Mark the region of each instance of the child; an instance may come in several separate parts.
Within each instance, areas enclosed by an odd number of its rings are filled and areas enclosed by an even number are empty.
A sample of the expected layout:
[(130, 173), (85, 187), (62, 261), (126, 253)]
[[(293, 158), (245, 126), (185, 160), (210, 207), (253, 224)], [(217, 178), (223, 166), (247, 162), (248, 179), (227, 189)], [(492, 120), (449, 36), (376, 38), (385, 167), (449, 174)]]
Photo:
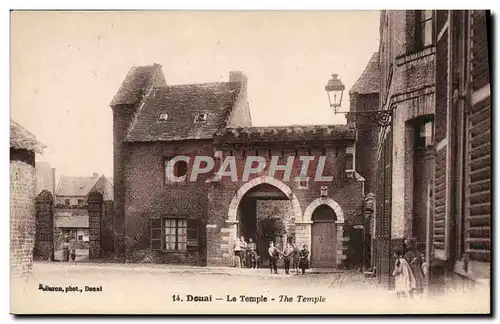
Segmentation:
[(416, 281), (411, 269), (407, 261), (403, 257), (402, 251), (398, 248), (394, 253), (395, 258), (396, 256), (395, 268), (392, 274), (395, 278), (395, 288), (398, 298), (405, 298), (407, 294), (411, 296), (411, 291), (416, 288)]
[(302, 249), (299, 254), (300, 259), (299, 264), (300, 262), (300, 267), (302, 271), (302, 274), (305, 274), (305, 270), (308, 269), (309, 269), (309, 253), (308, 246), (305, 244), (304, 244)]

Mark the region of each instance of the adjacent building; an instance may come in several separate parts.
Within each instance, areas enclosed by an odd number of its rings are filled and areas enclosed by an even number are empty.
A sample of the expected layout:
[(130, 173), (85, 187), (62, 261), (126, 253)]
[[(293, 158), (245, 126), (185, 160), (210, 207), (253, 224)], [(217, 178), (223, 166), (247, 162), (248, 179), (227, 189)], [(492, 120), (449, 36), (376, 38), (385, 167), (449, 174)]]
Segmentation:
[[(114, 188), (115, 216), (112, 229), (115, 234), (115, 251), (122, 256), (138, 250), (152, 250), (158, 253), (161, 262), (206, 265), (233, 265), (234, 241), (241, 236), (255, 240), (263, 257), (269, 240), (309, 245), (311, 252), (312, 267), (338, 267), (362, 260), (362, 250), (351, 244), (362, 240), (351, 239), (355, 233), (353, 227), (362, 223), (362, 212), (364, 180), (355, 170), (355, 153), (356, 131), (352, 125), (306, 125), (282, 127), (252, 127), (247, 95), (247, 77), (241, 72), (230, 72), (229, 82), (180, 85), (168, 85), (159, 64), (132, 68), (112, 101), (114, 138)], [(197, 156), (213, 157), (214, 168), (199, 176), (197, 181), (190, 182)], [(261, 158), (266, 163), (263, 169), (245, 178), (242, 173), (248, 157)], [(219, 177), (216, 171), (227, 160), (238, 170), (235, 179), (230, 176)], [(271, 174), (268, 167), (273, 159), (281, 166), (291, 161), (290, 178), (284, 177), (284, 170)], [(294, 180), (301, 172), (300, 156), (306, 156), (312, 159), (307, 175), (299, 180)], [(314, 181), (321, 156), (325, 161), (323, 175), (333, 175), (333, 179)], [(188, 157), (169, 168), (169, 161), (176, 156)], [(173, 182), (165, 175), (171, 173), (184, 179), (180, 182)]]
[(33, 252), (35, 243), (36, 221), (35, 201), (36, 197), (35, 160), (35, 155), (43, 153), (44, 145), (37, 141), (35, 136), (15, 121), (11, 120), (10, 125), (10, 180), (11, 184), (10, 221), (10, 257), (11, 277), (30, 275), (33, 261)]
[(37, 195), (44, 190), (48, 191), (53, 195), (55, 194), (56, 186), (55, 168), (52, 168), (48, 162), (40, 161), (36, 163), (35, 167), (36, 173), (36, 191)]
[(95, 172), (92, 176), (88, 177), (61, 176), (59, 183), (56, 190), (55, 199), (55, 205), (59, 208), (82, 208), (88, 205), (87, 201), (89, 193), (93, 191), (97, 191), (101, 193), (105, 200), (113, 200), (112, 193), (112, 183), (103, 175), (101, 176)]
[[(491, 109), (487, 22), (487, 11), (461, 11), (407, 10), (403, 11), (381, 11), (378, 71), (370, 73), (374, 79), (379, 75), (378, 110), (392, 112), (392, 125), (379, 127), (368, 121), (357, 127), (377, 128), (376, 153), (372, 161), (375, 166), (375, 188), (376, 202), (372, 219), (372, 264), (376, 269), (379, 281), (392, 287), (393, 250), (403, 247), (404, 238), (415, 238), (419, 249), (430, 261), (430, 286), (446, 287), (449, 278), (467, 278), (474, 282), (489, 278), (491, 255)], [(374, 179), (369, 169), (364, 176), (368, 179)], [(367, 144), (357, 150), (370, 150)]]

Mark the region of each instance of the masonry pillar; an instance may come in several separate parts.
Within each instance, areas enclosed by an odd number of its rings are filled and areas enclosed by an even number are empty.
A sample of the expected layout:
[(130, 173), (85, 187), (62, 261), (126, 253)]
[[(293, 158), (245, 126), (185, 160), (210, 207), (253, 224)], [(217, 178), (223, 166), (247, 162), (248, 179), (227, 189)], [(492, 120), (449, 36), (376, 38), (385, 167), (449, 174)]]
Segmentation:
[(234, 244), (238, 236), (237, 230), (238, 220), (226, 220), (226, 227), (221, 229), (221, 245), (222, 259), (223, 263), (233, 267), (234, 264)]
[(347, 257), (346, 252), (348, 247), (347, 243), (349, 242), (349, 238), (348, 237), (344, 237), (344, 230), (343, 232), (344, 223), (342, 222), (338, 222), (337, 220), (336, 225), (336, 258), (336, 266), (340, 266)]
[(89, 194), (88, 201), (89, 227), (89, 260), (93, 260), (99, 258), (101, 255), (101, 223), (103, 208), (103, 198), (102, 194), (96, 191), (94, 191)]
[(295, 243), (300, 249), (306, 243), (310, 250), (311, 248), (311, 227), (313, 222), (312, 221), (308, 221), (296, 220), (295, 223)]
[(36, 197), (36, 233), (34, 257), (39, 260), (48, 260), (53, 261), (54, 259), (53, 220), (53, 198), (51, 192), (44, 190)]

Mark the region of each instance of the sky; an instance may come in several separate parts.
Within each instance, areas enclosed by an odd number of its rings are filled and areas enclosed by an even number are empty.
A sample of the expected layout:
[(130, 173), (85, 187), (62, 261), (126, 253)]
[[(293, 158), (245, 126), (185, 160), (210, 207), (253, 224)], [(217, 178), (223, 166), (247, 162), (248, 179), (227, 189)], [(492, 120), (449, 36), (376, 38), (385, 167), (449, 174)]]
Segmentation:
[(346, 122), (343, 114), (333, 115), (324, 87), (332, 73), (338, 73), (346, 87), (341, 110), (349, 110), (348, 91), (360, 76), (379, 43), (379, 11), (313, 11), (183, 12), (145, 12), (13, 12), (11, 18), (11, 117), (30, 131), (47, 147), (37, 160), (46, 161), (56, 170), (56, 176), (91, 176), (94, 172), (108, 176), (113, 176), (112, 112), (109, 105), (131, 66), (161, 64), (167, 84), (180, 84), (228, 81), (230, 71), (242, 71), (248, 76), (248, 99), (254, 126), (303, 124), (341, 124)]

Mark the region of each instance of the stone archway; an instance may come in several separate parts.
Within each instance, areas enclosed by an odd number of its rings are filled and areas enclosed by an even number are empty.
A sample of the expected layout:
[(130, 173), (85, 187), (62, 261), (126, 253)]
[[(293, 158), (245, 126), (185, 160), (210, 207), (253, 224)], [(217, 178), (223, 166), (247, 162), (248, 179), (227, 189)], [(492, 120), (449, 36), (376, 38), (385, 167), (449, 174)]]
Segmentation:
[[(336, 259), (336, 263), (338, 267), (346, 257), (344, 254), (343, 244), (344, 240), (343, 235), (344, 213), (340, 205), (334, 200), (330, 198), (326, 197), (321, 197), (316, 199), (308, 205), (303, 215), (302, 220), (298, 222), (296, 220), (296, 224), (300, 224), (302, 232), (304, 233), (304, 240), (307, 245), (311, 247), (312, 246), (311, 237), (311, 227), (313, 223), (312, 218), (313, 213), (316, 208), (321, 205), (327, 205), (332, 208), (336, 215), (337, 219), (335, 222), (336, 224), (336, 252), (337, 254)], [(307, 238), (306, 233), (309, 233)]]
[(312, 215), (315, 209), (319, 206), (325, 204), (332, 208), (334, 211), (337, 217), (337, 219), (336, 223), (341, 224), (345, 223), (344, 222), (344, 216), (343, 211), (339, 204), (334, 200), (330, 198), (326, 197), (321, 197), (316, 199), (312, 202), (309, 205), (306, 209), (303, 215), (303, 221), (312, 221)]
[(237, 231), (238, 217), (238, 207), (241, 201), (247, 192), (253, 188), (261, 184), (268, 184), (277, 188), (281, 191), (288, 197), (292, 204), (292, 208), (294, 215), (296, 221), (302, 219), (302, 210), (299, 201), (288, 185), (275, 178), (267, 176), (260, 176), (249, 181), (240, 187), (230, 203), (228, 211), (228, 216), (226, 222), (229, 234), (227, 245), (230, 247), (238, 235)]

